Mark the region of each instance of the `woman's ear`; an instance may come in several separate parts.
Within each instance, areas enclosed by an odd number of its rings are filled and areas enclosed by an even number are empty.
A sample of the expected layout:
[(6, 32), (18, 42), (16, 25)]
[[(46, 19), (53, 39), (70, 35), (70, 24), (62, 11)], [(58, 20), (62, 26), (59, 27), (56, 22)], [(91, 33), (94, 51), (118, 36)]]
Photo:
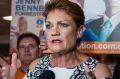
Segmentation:
[(84, 31), (84, 26), (82, 24), (77, 30), (77, 38), (81, 38)]

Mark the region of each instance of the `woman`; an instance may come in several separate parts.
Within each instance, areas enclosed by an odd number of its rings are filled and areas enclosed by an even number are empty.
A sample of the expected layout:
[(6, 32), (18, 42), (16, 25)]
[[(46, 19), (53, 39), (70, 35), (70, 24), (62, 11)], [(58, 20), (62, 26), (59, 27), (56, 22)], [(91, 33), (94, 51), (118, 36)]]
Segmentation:
[[(94, 79), (96, 78), (99, 79), (107, 77), (111, 77), (111, 75), (109, 71), (104, 64), (98, 62), (97, 60), (93, 59), (93, 58), (81, 53), (77, 49), (77, 39), (79, 38), (82, 28), (82, 27), (84, 23), (84, 14), (81, 8), (75, 3), (71, 2), (67, 0), (50, 0), (45, 6), (45, 11), (44, 16), (45, 14), (46, 28), (46, 36), (47, 42), (49, 49), (53, 52), (50, 56), (46, 56), (40, 59), (36, 66), (34, 70), (29, 70), (24, 78), (25, 79), (51, 79), (52, 76), (52, 79), (90, 79), (91, 75), (95, 77), (91, 79)], [(51, 74), (52, 73), (54, 74)]]
[[(84, 18), (85, 20), (84, 14), (82, 10), (78, 5), (67, 0), (52, 0), (46, 4), (45, 7), (45, 11), (44, 16), (45, 14), (46, 27), (46, 31), (47, 43), (49, 48), (53, 53), (49, 56), (47, 56), (41, 59), (37, 65), (36, 64), (35, 70), (31, 71), (29, 71), (25, 77), (25, 79), (30, 79), (30, 76), (32, 79), (36, 78), (37, 79), (41, 78), (41, 73), (43, 73), (47, 70), (49, 70), (53, 71), (55, 75), (55, 79), (87, 79), (87, 76), (84, 69), (85, 65), (87, 65), (90, 71), (93, 72), (97, 79), (101, 79), (103, 77), (109, 77), (111, 76), (105, 65), (104, 65), (100, 63), (96, 60), (84, 54), (80, 53), (81, 52), (77, 50), (77, 38), (79, 38), (81, 32), (79, 31), (82, 31), (82, 26), (84, 23)], [(99, 74), (100, 73), (102, 74)]]

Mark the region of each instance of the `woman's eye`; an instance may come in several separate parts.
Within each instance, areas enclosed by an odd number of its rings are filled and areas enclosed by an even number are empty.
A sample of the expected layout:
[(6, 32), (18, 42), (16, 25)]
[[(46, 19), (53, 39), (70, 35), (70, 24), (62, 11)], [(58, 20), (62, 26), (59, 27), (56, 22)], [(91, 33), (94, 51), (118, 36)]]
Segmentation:
[(51, 27), (51, 25), (50, 24), (46, 24), (46, 29), (50, 29)]
[(60, 28), (61, 27), (65, 27), (70, 26), (66, 23), (59, 23)]

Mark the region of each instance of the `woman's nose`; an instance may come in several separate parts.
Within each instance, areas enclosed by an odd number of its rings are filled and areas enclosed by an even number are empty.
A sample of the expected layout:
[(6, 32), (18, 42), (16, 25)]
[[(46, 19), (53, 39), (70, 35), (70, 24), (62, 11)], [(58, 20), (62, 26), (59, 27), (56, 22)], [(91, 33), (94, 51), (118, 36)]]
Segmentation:
[(52, 30), (52, 36), (59, 36), (60, 35), (60, 31), (59, 27), (54, 27)]

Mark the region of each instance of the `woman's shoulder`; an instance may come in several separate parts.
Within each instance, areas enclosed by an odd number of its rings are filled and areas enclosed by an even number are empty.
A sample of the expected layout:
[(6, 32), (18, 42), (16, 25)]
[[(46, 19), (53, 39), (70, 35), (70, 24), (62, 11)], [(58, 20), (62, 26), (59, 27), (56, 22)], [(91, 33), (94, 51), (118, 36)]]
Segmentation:
[(87, 60), (85, 62), (86, 66), (87, 64), (91, 72), (92, 70), (97, 78), (98, 79), (104, 78), (107, 77), (111, 77), (111, 75), (110, 71), (106, 65), (100, 62), (94, 58), (92, 57), (91, 57), (87, 58)]
[(94, 72), (96, 68), (96, 66), (99, 62), (99, 61), (91, 57), (90, 57), (86, 58), (86, 59), (83, 64), (83, 66), (87, 65), (89, 67), (90, 71)]
[(89, 65), (95, 65), (95, 67), (97, 63), (98, 63), (100, 62), (96, 59), (92, 57), (85, 55), (84, 54), (81, 58), (81, 60), (82, 60), (84, 64)]
[(29, 68), (31, 72), (32, 71), (36, 68), (35, 67), (39, 61), (41, 59), (39, 58), (35, 60), (30, 64)]
[(38, 58), (31, 63), (29, 67), (29, 68), (31, 71), (34, 70), (37, 65), (38, 64), (48, 61), (49, 63), (50, 57), (51, 56), (45, 56), (41, 58)]
[(86, 63), (90, 64), (93, 63), (98, 63), (99, 61), (92, 57), (88, 57), (85, 62)]

